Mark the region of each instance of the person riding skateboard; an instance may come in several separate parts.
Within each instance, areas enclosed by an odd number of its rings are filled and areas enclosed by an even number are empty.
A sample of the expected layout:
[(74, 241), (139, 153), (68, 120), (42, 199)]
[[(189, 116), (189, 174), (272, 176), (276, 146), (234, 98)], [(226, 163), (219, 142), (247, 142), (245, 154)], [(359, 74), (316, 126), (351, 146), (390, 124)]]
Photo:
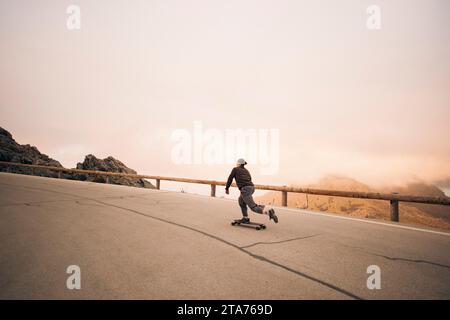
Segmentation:
[(236, 183), (240, 191), (240, 195), (238, 201), (240, 207), (242, 212), (243, 217), (241, 221), (243, 223), (250, 222), (247, 211), (247, 206), (254, 212), (261, 214), (266, 214), (269, 216), (269, 220), (273, 219), (275, 223), (278, 223), (278, 218), (275, 213), (274, 209), (268, 207), (263, 205), (256, 204), (252, 196), (255, 190), (254, 184), (252, 182), (251, 176), (249, 171), (244, 167), (247, 163), (243, 158), (237, 160), (236, 167), (233, 168), (228, 178), (225, 189), (226, 194), (229, 194), (229, 190), (234, 178), (236, 181)]

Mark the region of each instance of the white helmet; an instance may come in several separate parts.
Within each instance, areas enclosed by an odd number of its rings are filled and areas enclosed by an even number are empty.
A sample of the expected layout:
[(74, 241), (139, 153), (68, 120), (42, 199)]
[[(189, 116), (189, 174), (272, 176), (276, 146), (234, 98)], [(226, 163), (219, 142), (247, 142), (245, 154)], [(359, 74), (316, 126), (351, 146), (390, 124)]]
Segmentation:
[(245, 165), (248, 163), (242, 158), (241, 158), (237, 160), (237, 164), (240, 165)]

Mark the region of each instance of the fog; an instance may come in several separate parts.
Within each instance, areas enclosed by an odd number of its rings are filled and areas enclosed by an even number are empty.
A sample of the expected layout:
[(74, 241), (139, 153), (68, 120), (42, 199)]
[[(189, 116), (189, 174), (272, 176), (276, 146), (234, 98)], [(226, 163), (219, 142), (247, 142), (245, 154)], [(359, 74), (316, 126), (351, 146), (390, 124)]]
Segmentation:
[(277, 169), (265, 174), (259, 157), (248, 164), (256, 183), (289, 184), (308, 184), (327, 174), (345, 175), (371, 184), (401, 183), (420, 180), (431, 182), (450, 178), (450, 59), (450, 1), (376, 1), (381, 9), (381, 30), (368, 30), (366, 9), (374, 1), (132, 1), (75, 1), (81, 10), (81, 30), (69, 30), (66, 25), (68, 1), (2, 1), (0, 5), (0, 96), (1, 126), (10, 131), (19, 143), (30, 143), (68, 167), (73, 167), (90, 153), (102, 158), (111, 155), (141, 173), (198, 178), (225, 180), (233, 163), (177, 163), (173, 158), (174, 132), (184, 130), (193, 134), (196, 120), (201, 122), (202, 130), (222, 134), (229, 130), (277, 130), (279, 137), (271, 159), (278, 161)]

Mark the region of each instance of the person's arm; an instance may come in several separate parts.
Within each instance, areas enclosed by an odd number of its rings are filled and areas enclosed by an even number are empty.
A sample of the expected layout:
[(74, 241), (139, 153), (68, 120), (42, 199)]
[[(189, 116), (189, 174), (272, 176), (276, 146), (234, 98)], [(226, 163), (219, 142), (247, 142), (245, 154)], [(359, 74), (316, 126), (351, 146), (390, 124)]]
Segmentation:
[(227, 183), (225, 189), (225, 190), (228, 195), (229, 191), (229, 187), (230, 187), (235, 176), (235, 169), (234, 167), (230, 174), (228, 178)]

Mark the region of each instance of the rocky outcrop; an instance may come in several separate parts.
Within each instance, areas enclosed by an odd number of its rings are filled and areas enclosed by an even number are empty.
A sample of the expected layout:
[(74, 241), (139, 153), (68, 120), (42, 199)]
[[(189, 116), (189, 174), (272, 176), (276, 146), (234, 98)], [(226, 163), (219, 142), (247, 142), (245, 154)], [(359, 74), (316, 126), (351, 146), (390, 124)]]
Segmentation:
[[(135, 170), (128, 168), (125, 164), (118, 160), (110, 156), (104, 159), (100, 159), (91, 154), (87, 155), (82, 163), (78, 163), (76, 169), (123, 173), (130, 174), (138, 174)], [(109, 176), (109, 183), (114, 184), (146, 188), (155, 188), (151, 183), (143, 179), (137, 179), (126, 177), (119, 177)], [(73, 174), (72, 179), (102, 183), (106, 183), (106, 176), (97, 175), (81, 174)]]
[[(0, 127), (0, 161), (46, 166), (61, 167), (63, 166), (57, 161), (42, 153), (34, 146), (27, 144), (25, 145), (21, 145), (16, 142), (8, 131)], [(6, 171), (15, 173), (28, 174), (51, 177), (57, 177), (57, 173), (42, 169), (33, 169), (28, 168), (11, 166), (11, 167), (0, 166), (0, 171)]]
[[(59, 162), (40, 152), (35, 146), (25, 145), (21, 145), (16, 142), (8, 131), (0, 127), (0, 161), (7, 162), (28, 164), (57, 167), (63, 167)], [(77, 169), (133, 174), (137, 174), (136, 171), (128, 167), (120, 161), (112, 157), (108, 157), (104, 159), (99, 159), (92, 155), (87, 155), (82, 163), (77, 163)], [(11, 166), (5, 166), (1, 165), (0, 171), (7, 172), (58, 178), (58, 173), (50, 170), (42, 169)], [(107, 181), (112, 184), (146, 188), (155, 188), (151, 183), (143, 179), (136, 179), (125, 177), (111, 177)], [(66, 179), (106, 183), (106, 177), (99, 175), (77, 174), (64, 173), (61, 177)]]

